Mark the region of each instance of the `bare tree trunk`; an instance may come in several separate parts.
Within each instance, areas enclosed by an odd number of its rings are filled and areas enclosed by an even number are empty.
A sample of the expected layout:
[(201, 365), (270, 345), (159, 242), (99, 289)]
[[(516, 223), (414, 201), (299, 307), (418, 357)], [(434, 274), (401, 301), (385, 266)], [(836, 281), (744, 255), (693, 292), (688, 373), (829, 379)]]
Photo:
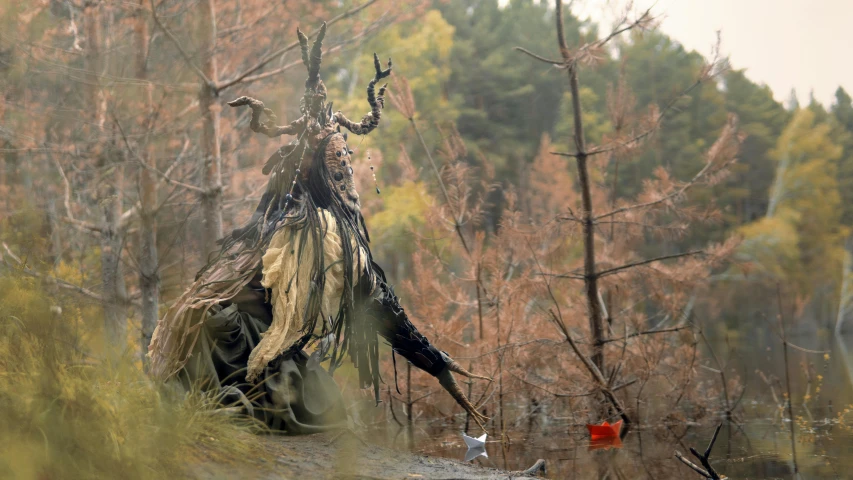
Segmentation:
[(147, 166), (139, 169), (140, 199), (140, 241), (139, 280), (142, 297), (141, 340), (141, 353), (146, 352), (159, 317), (159, 302), (160, 288), (159, 265), (157, 246), (157, 231), (156, 212), (158, 199), (157, 190), (157, 179), (153, 171), (157, 167), (153, 159), (147, 133), (151, 126), (149, 125), (152, 107), (152, 85), (147, 82), (147, 64), (149, 37), (148, 17), (145, 13), (145, 0), (139, 0), (140, 9), (137, 13), (135, 29), (136, 51), (135, 69), (137, 78), (145, 82), (144, 86), (142, 115), (139, 123), (146, 131), (144, 145), (140, 152), (141, 162), (146, 162)]
[[(101, 23), (101, 11), (100, 2), (87, 2), (84, 11), (84, 26), (86, 34), (86, 51), (85, 55), (87, 92), (87, 102), (94, 113), (93, 120), (97, 134), (100, 134), (104, 124), (105, 111), (100, 82), (103, 67), (100, 48), (102, 40)], [(100, 139), (95, 139), (96, 147), (100, 147)]]
[(114, 177), (115, 185), (110, 185), (105, 192), (106, 197), (103, 202), (104, 218), (101, 235), (101, 259), (106, 341), (118, 352), (124, 351), (127, 335), (127, 296), (121, 261), (121, 256), (123, 245), (123, 236), (118, 226), (122, 211), (121, 190), (123, 175), (120, 167), (116, 167), (116, 173)]
[(581, 219), (583, 230), (584, 256), (584, 279), (590, 329), (593, 339), (593, 348), (592, 361), (601, 372), (605, 373), (603, 352), (604, 338), (604, 331), (602, 309), (599, 301), (598, 278), (595, 262), (595, 242), (590, 180), (587, 167), (588, 153), (586, 147), (582, 119), (582, 113), (580, 101), (577, 65), (573, 60), (566, 43), (563, 29), (562, 0), (556, 0), (558, 40), (561, 53), (565, 62), (569, 66), (568, 71), (572, 101), (575, 144), (577, 150), (575, 156), (577, 162), (579, 182), (582, 198), (582, 215)]
[[(100, 203), (103, 209), (103, 224), (100, 230), (102, 283), (105, 337), (108, 346), (112, 346), (119, 352), (124, 350), (126, 340), (127, 314), (126, 291), (121, 260), (123, 241), (119, 225), (122, 212), (121, 190), (123, 179), (122, 167), (117, 165), (113, 167), (113, 178), (104, 178), (99, 193)], [(92, 157), (107, 163), (112, 162), (115, 149), (104, 149), (103, 127), (106, 113), (106, 104), (100, 83), (103, 72), (101, 22), (101, 9), (99, 3), (89, 3), (84, 10), (84, 18), (87, 42), (86, 63), (86, 73), (88, 89), (88, 97), (93, 113), (91, 121), (93, 126), (90, 151)]]
[(46, 207), (46, 211), (48, 219), (48, 224), (50, 235), (50, 256), (51, 262), (55, 265), (60, 261), (62, 254), (62, 241), (59, 224), (56, 210), (55, 199), (52, 193), (48, 193), (48, 197)]
[(201, 0), (199, 4), (200, 10), (200, 24), (199, 33), (201, 38), (200, 47), (203, 57), (202, 71), (211, 84), (202, 84), (199, 94), (199, 101), (202, 114), (203, 128), (202, 145), (204, 157), (204, 170), (203, 187), (205, 191), (202, 198), (203, 244), (204, 254), (208, 255), (217, 249), (216, 242), (222, 235), (222, 196), (221, 173), (221, 156), (219, 139), (220, 127), (220, 106), (217, 101), (218, 93), (215, 86), (217, 77), (217, 66), (214, 51), (216, 40), (216, 25), (214, 0)]

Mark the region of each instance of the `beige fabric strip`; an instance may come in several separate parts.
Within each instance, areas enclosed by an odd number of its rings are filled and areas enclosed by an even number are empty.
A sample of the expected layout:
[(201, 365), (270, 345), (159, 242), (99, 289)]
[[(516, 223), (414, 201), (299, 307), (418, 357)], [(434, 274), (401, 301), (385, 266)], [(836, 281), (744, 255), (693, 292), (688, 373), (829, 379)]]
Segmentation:
[[(292, 345), (301, 337), (303, 310), (309, 298), (312, 263), (309, 259), (315, 254), (312, 236), (308, 235), (302, 251), (298, 251), (300, 233), (293, 232), (294, 226), (280, 229), (274, 234), (262, 259), (263, 267), (262, 285), (271, 290), (271, 301), (273, 308), (273, 320), (270, 327), (250, 355), (248, 363), (247, 381), (254, 382), (268, 363)], [(321, 220), (319, 228), (326, 227), (322, 245), (326, 270), (321, 303), (321, 315), (316, 324), (321, 327), (329, 316), (336, 318), (344, 288), (344, 267), (341, 261), (343, 255), (340, 236), (334, 216), (324, 209), (318, 209)], [(357, 284), (366, 253), (358, 247), (354, 239), (350, 239), (353, 247), (353, 287)]]

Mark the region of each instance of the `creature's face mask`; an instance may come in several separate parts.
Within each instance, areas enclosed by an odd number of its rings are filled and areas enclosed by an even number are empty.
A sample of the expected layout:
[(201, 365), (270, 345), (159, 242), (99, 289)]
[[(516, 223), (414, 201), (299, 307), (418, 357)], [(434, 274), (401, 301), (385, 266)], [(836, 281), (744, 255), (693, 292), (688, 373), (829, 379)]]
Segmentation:
[(353, 211), (360, 211), (359, 195), (356, 190), (353, 177), (352, 160), (352, 151), (348, 148), (345, 136), (339, 133), (335, 133), (326, 145), (324, 155), (324, 159), (327, 169), (330, 174), (330, 183), (329, 187), (340, 195), (347, 207)]

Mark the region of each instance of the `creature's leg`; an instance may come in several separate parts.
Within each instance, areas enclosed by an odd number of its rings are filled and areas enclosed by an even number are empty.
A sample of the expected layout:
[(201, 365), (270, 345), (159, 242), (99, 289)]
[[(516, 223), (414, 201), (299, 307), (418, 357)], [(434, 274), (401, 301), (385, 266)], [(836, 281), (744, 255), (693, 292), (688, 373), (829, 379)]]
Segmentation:
[(389, 342), (394, 352), (404, 357), (416, 367), (436, 377), (441, 385), (451, 394), (458, 404), (464, 408), (482, 429), (487, 418), (478, 412), (475, 407), (464, 394), (451, 373), (454, 372), (472, 378), (490, 379), (467, 372), (445, 353), (435, 348), (417, 329), (409, 320), (391, 287), (380, 281), (373, 296), (373, 300), (369, 306), (372, 316), (377, 323), (376, 327), (379, 334)]

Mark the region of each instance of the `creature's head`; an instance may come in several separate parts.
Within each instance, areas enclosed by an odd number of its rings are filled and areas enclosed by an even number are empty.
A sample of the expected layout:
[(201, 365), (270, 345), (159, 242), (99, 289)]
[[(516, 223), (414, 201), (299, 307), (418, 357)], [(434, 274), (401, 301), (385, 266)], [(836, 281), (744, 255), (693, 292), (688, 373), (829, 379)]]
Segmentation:
[[(384, 70), (374, 53), (375, 76), (367, 86), (367, 100), (371, 110), (358, 122), (350, 121), (341, 111), (333, 112), (331, 102), (327, 103), (327, 90), (320, 77), (320, 66), (322, 59), (322, 43), (327, 29), (324, 23), (318, 31), (315, 42), (309, 48), (308, 37), (297, 29), (303, 62), (308, 72), (304, 93), (300, 101), (301, 117), (287, 125), (276, 126), (276, 115), (260, 101), (245, 96), (228, 103), (232, 107), (248, 106), (252, 109), (251, 130), (271, 137), (294, 135), (294, 139), (271, 156), (263, 168), (263, 173), (271, 175), (269, 187), (249, 225), (256, 224), (256, 220), (275, 217), (276, 212), (282, 213), (308, 188), (318, 204), (335, 199), (349, 211), (356, 212), (360, 209), (359, 198), (353, 179), (352, 159), (353, 151), (347, 146), (347, 134), (340, 132), (343, 128), (356, 135), (366, 135), (378, 127), (384, 103), (385, 85), (376, 88), (376, 83), (391, 74), (391, 60)], [(266, 115), (268, 122), (261, 122), (262, 115)]]
[(344, 205), (351, 211), (356, 211), (360, 210), (359, 196), (354, 184), (352, 162), (353, 151), (347, 145), (347, 134), (335, 132), (330, 135), (317, 146), (323, 150), (318, 150), (317, 155), (322, 157), (328, 175), (323, 179), (333, 194), (338, 196)]

